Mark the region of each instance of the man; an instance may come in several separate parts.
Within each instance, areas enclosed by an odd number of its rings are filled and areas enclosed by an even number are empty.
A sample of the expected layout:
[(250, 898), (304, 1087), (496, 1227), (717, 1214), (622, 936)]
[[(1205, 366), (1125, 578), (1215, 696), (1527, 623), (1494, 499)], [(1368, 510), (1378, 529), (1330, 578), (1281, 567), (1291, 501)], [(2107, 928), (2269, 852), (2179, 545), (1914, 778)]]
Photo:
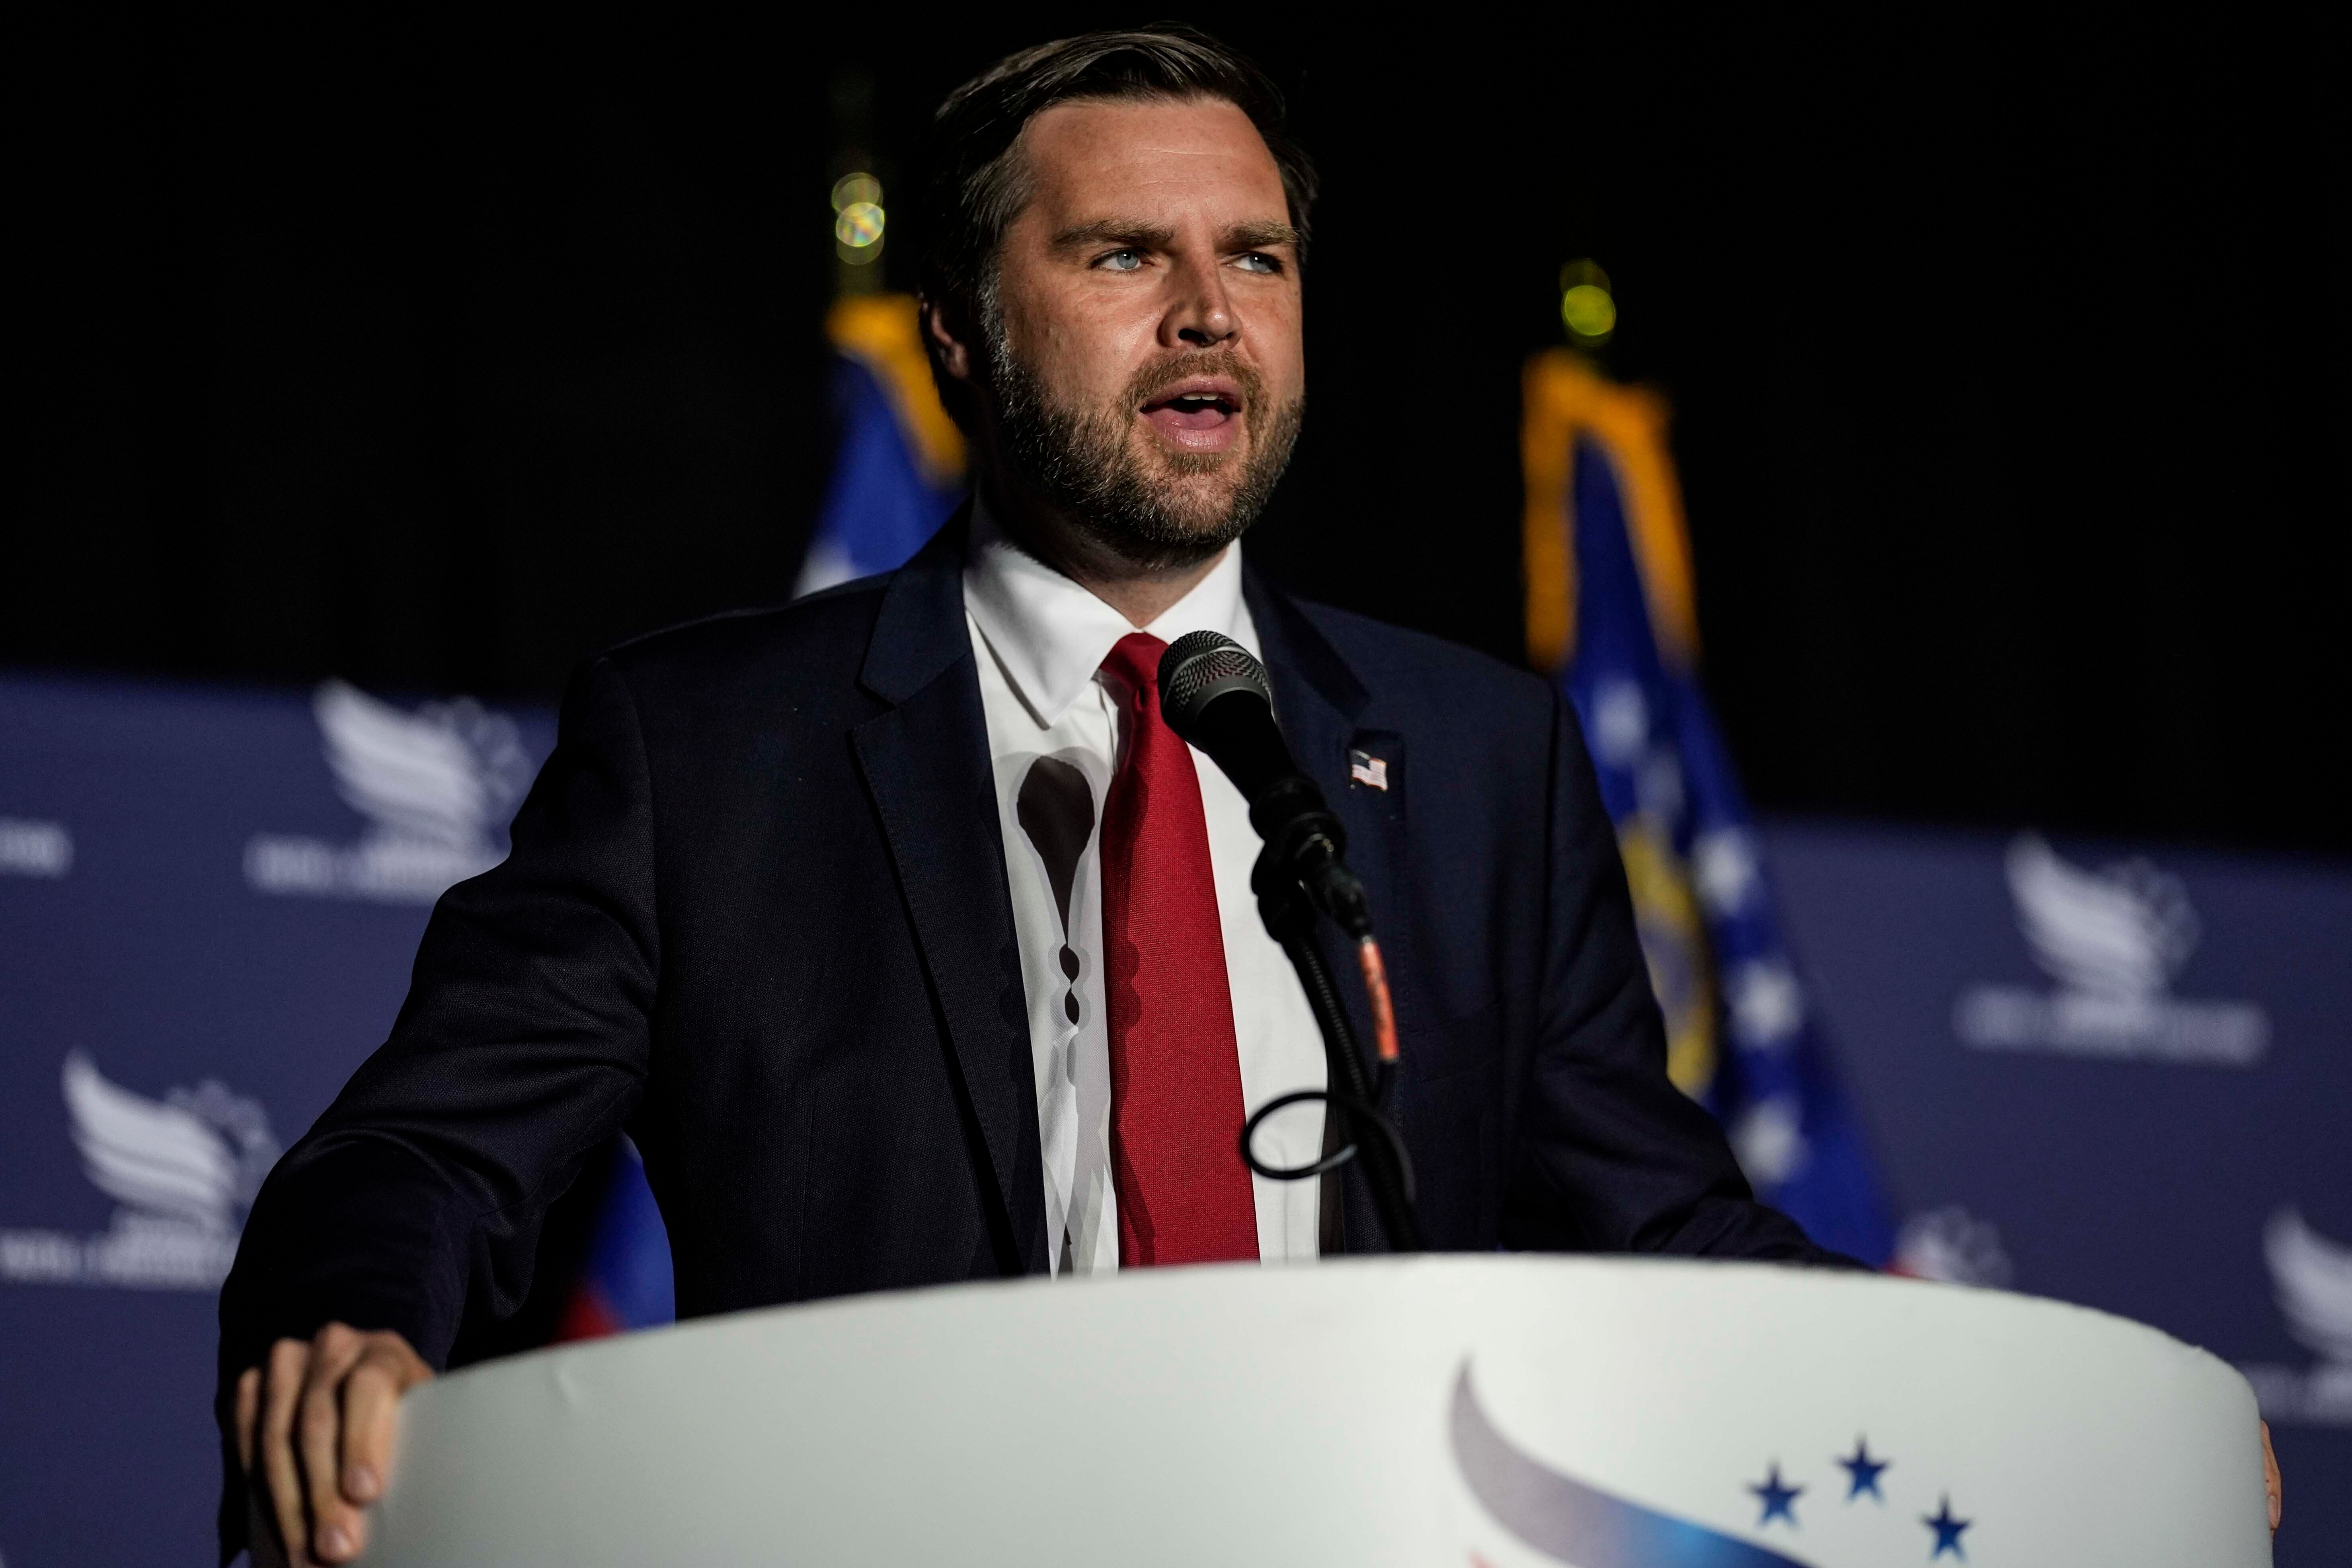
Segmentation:
[[(976, 452), (977, 500), (906, 569), (773, 612), (724, 617), (633, 642), (589, 665), (565, 699), (560, 744), (516, 821), (510, 859), (440, 902), (392, 1037), (268, 1180), (223, 1296), (222, 1420), (263, 1521), (321, 1562), (355, 1556), (387, 1473), (398, 1395), (444, 1362), (466, 1310), (509, 1311), (527, 1289), (539, 1217), (603, 1140), (632, 1132), (669, 1225), (682, 1316), (965, 1279), (1379, 1249), (1382, 1235), (1360, 1175), (1322, 1190), (1253, 1178), (1234, 1155), (1244, 1111), (1325, 1079), (1313, 1015), (1248, 891), (1256, 842), (1234, 789), (1167, 730), (1150, 679), (1160, 647), (1205, 627), (1263, 656), (1290, 745), (1343, 818), (1383, 936), (1405, 1054), (1397, 1100), (1430, 1247), (1580, 1249), (1819, 1260), (1794, 1224), (1753, 1202), (1717, 1128), (1673, 1087), (1611, 833), (1571, 714), (1541, 680), (1427, 639), (1292, 601), (1244, 570), (1237, 541), (1281, 475), (1304, 407), (1301, 272), (1314, 182), (1255, 70), (1200, 34), (1169, 30), (1071, 39), (1013, 57), (950, 98), (936, 126), (923, 319), (939, 377)], [(1268, 1155), (1286, 1165), (1321, 1146), (1321, 1120), (1301, 1110), (1269, 1129)], [(224, 1524), (232, 1546), (248, 1520), (235, 1484)]]

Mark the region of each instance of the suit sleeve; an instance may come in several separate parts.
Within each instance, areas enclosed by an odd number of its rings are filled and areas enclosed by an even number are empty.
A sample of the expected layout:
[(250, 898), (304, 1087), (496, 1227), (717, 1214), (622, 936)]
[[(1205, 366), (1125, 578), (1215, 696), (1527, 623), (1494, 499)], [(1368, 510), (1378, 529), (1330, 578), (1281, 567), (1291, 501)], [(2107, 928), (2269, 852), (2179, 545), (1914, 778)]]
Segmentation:
[(1637, 936), (1626, 877), (1573, 709), (1555, 695), (1547, 817), (1548, 870), (1542, 991), (1506, 1202), (1503, 1239), (1514, 1248), (1660, 1253), (1823, 1262), (1845, 1261), (1813, 1247), (1792, 1219), (1756, 1201), (1717, 1123), (1667, 1077), (1664, 1030)]
[[(219, 1416), (232, 1436), (235, 1381), (278, 1336), (306, 1337), (329, 1321), (400, 1332), (429, 1364), (444, 1366), (469, 1298), (503, 1316), (527, 1294), (541, 1214), (571, 1184), (587, 1155), (622, 1125), (642, 1098), (659, 958), (649, 774), (635, 708), (618, 672), (602, 659), (577, 676), (562, 709), (558, 746), (517, 815), (508, 860), (447, 892), (434, 909), (394, 1029), (306, 1136), (277, 1165), (256, 1200), (221, 1301)], [(245, 1513), (232, 1458), (224, 1531), (241, 1537)]]

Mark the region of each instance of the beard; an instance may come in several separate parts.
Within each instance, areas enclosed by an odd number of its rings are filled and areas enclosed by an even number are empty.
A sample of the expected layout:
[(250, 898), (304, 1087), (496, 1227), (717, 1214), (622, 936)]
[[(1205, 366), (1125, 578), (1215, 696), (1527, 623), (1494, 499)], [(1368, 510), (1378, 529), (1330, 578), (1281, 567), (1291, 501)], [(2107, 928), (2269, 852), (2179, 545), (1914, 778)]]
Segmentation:
[[(1202, 350), (1146, 365), (1115, 400), (1091, 408), (1073, 408), (1056, 402), (1034, 372), (1012, 352), (1000, 328), (986, 332), (988, 382), (995, 402), (1002, 455), (1015, 476), (1087, 535), (1139, 568), (1154, 570), (1181, 568), (1211, 558), (1240, 537), (1257, 519), (1286, 468), (1303, 422), (1303, 396), (1277, 408), (1268, 405), (1259, 372), (1229, 350)], [(1138, 430), (1137, 413), (1169, 385), (1203, 374), (1228, 377), (1242, 389), (1248, 439), (1242, 452), (1196, 453), (1169, 450)]]

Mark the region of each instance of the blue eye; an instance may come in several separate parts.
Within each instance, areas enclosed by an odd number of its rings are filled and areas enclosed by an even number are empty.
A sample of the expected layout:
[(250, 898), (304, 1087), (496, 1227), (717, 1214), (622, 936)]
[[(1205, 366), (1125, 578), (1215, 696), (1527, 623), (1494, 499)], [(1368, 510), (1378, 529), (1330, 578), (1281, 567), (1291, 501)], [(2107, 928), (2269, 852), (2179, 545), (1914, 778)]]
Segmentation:
[(1115, 271), (1129, 272), (1139, 269), (1144, 262), (1140, 252), (1129, 249), (1115, 252), (1104, 257), (1097, 265)]
[(1247, 253), (1238, 258), (1238, 263), (1244, 269), (1268, 275), (1279, 273), (1281, 265), (1273, 257), (1262, 253)]

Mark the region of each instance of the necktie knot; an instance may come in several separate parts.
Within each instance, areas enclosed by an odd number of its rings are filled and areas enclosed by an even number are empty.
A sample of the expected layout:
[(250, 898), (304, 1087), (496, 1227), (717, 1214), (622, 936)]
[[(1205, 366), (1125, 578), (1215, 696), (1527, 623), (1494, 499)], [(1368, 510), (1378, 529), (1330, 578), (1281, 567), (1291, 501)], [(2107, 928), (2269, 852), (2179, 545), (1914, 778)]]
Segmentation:
[(1160, 662), (1169, 645), (1147, 632), (1132, 632), (1120, 639), (1099, 667), (1129, 686), (1136, 695), (1138, 707), (1149, 707), (1157, 690), (1157, 674)]

